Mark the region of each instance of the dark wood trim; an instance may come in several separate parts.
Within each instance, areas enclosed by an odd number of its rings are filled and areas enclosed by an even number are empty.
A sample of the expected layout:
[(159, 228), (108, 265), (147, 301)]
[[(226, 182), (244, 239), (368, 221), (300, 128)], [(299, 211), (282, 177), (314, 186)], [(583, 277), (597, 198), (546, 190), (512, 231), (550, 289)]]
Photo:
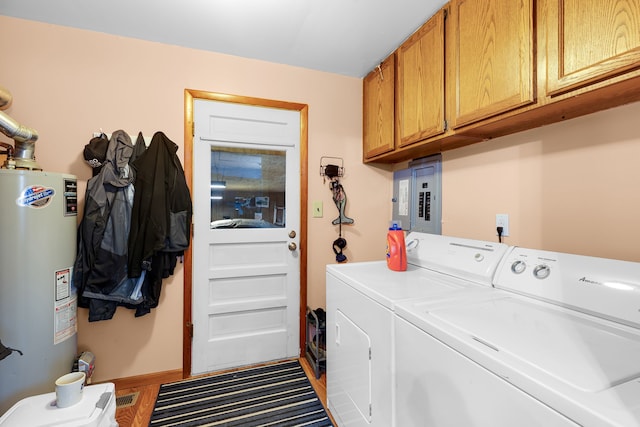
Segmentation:
[[(299, 344), (300, 354), (304, 355), (305, 340), (306, 336), (305, 324), (307, 293), (307, 273), (308, 179), (308, 105), (304, 104), (227, 94), (188, 89), (185, 89), (184, 148), (184, 163), (185, 175), (189, 188), (193, 193), (193, 107), (194, 99), (203, 99), (290, 110), (300, 111), (300, 228), (299, 232), (300, 270), (300, 331)], [(191, 376), (192, 330), (192, 260), (192, 250), (191, 245), (185, 253), (183, 273), (184, 277), (183, 326), (183, 359), (182, 378), (187, 378)]]
[[(184, 278), (183, 283), (183, 360), (182, 377), (186, 378), (190, 376), (191, 370), (192, 337), (192, 319), (191, 315), (192, 311), (192, 244), (185, 252), (183, 271)], [(185, 114), (184, 131), (184, 143), (185, 175), (191, 194), (193, 194), (193, 106), (193, 94), (189, 90), (185, 90), (184, 107)], [(192, 238), (193, 236), (193, 223), (192, 225)]]
[(122, 378), (105, 381), (114, 383), (116, 390), (126, 389), (138, 387), (175, 382), (183, 379), (182, 370), (180, 369), (176, 369), (178, 370), (164, 371), (154, 373)]
[(301, 175), (300, 190), (300, 238), (299, 242), (300, 252), (300, 312), (299, 316), (300, 326), (300, 340), (299, 345), (301, 357), (304, 359), (306, 343), (306, 324), (305, 320), (306, 316), (307, 296), (307, 238), (308, 216), (308, 106), (304, 105), (300, 110), (300, 171)]

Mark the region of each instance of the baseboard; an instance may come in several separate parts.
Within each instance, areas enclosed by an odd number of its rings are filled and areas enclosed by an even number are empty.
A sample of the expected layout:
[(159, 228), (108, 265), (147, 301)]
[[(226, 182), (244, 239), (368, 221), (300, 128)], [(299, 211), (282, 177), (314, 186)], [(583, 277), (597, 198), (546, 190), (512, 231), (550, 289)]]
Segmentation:
[[(122, 378), (108, 380), (99, 382), (111, 382), (115, 384), (116, 390), (122, 390), (130, 388), (142, 387), (151, 385), (162, 384), (183, 380), (183, 370), (179, 369), (177, 370), (172, 370)], [(315, 378), (313, 370), (306, 359), (303, 357), (298, 359), (309, 378)], [(321, 390), (317, 390), (321, 396), (326, 394), (324, 373), (321, 379), (315, 381), (315, 384), (320, 386)], [(246, 367), (240, 367), (216, 372), (216, 374), (223, 373), (227, 371), (232, 372)], [(265, 363), (256, 366), (268, 365), (270, 363)], [(211, 375), (210, 373), (202, 375), (203, 376)]]
[(105, 382), (111, 382), (115, 384), (116, 390), (121, 390), (129, 388), (142, 387), (151, 385), (168, 383), (183, 380), (182, 369), (165, 371), (141, 375), (110, 380)]

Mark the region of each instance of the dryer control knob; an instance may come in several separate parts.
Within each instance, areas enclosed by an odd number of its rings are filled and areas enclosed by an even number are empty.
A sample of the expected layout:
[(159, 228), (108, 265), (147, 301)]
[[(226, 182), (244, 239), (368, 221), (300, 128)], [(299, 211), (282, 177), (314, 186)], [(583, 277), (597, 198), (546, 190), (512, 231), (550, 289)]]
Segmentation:
[(544, 264), (539, 264), (541, 265), (538, 265), (534, 268), (533, 273), (534, 277), (538, 278), (539, 279), (543, 279), (547, 278), (550, 274), (551, 270), (550, 267)]
[(526, 267), (526, 265), (524, 261), (519, 260), (512, 262), (511, 268), (512, 272), (516, 274), (520, 274), (525, 271)]
[(480, 262), (484, 260), (484, 255), (480, 253), (476, 253), (474, 257), (475, 261)]

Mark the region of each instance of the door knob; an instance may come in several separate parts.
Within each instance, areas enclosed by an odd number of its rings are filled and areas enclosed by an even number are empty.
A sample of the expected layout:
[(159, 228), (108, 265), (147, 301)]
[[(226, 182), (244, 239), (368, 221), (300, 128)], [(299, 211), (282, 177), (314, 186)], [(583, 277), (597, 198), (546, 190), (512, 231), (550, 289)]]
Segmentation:
[(291, 230), (288, 235), (291, 238), (295, 238), (296, 236), (296, 232), (293, 230)]
[(290, 242), (288, 245), (288, 249), (291, 251), (295, 251), (297, 248), (297, 246), (295, 242)]

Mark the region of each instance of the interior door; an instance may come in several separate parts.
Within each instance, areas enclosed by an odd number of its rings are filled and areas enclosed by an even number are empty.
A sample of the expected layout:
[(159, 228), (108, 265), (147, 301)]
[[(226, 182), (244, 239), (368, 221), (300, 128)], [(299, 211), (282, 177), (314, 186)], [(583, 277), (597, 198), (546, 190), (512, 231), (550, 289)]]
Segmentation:
[(301, 111), (205, 99), (195, 99), (193, 103), (193, 171), (194, 231), (192, 247), (192, 312), (193, 330), (191, 375), (228, 368), (299, 356), (300, 318), (300, 169)]

